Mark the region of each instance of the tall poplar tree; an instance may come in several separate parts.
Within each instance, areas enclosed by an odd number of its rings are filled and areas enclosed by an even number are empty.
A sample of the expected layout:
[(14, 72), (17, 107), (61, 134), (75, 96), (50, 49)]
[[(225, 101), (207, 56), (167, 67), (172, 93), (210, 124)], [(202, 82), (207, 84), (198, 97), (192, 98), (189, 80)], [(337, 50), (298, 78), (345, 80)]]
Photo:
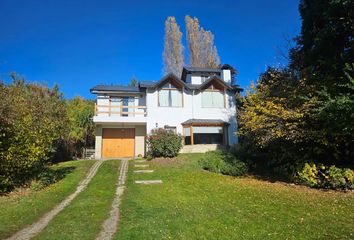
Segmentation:
[(207, 31), (200, 27), (199, 21), (196, 17), (192, 18), (188, 14), (185, 18), (186, 26), (187, 39), (189, 54), (189, 64), (194, 67), (202, 67), (215, 68), (220, 65), (220, 58), (218, 54), (217, 49), (214, 43), (214, 36), (211, 31)]
[(164, 70), (164, 74), (173, 73), (180, 78), (184, 63), (183, 50), (183, 46), (181, 41), (182, 37), (182, 33), (174, 17), (172, 15), (166, 19), (165, 24), (165, 28), (164, 49), (163, 54)]

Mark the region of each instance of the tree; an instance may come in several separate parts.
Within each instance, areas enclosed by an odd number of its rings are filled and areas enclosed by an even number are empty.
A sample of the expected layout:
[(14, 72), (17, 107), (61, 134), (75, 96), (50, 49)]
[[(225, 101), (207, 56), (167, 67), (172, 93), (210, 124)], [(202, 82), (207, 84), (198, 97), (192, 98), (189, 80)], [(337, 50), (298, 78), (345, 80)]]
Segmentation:
[(186, 28), (186, 34), (188, 46), (189, 54), (189, 63), (191, 66), (198, 67), (202, 67), (201, 64), (202, 60), (201, 62), (202, 55), (201, 57), (200, 31), (199, 20), (196, 18), (191, 18), (188, 14), (185, 18)]
[(78, 157), (82, 156), (83, 151), (82, 150), (86, 151), (87, 146), (92, 146), (95, 138), (94, 130), (95, 130), (94, 124), (92, 120), (94, 113), (94, 101), (86, 100), (80, 97), (76, 97), (70, 100), (66, 100), (66, 106), (69, 123), (67, 142), (66, 144), (68, 144), (67, 148), (69, 148), (73, 155)]
[(330, 1), (314, 0), (304, 0), (300, 2), (299, 8), (302, 21), (301, 33), (297, 40), (297, 46), (291, 52), (291, 63), (290, 67), (297, 71), (302, 83), (303, 98), (308, 100), (304, 103), (311, 106), (306, 115), (306, 121), (304, 126), (312, 136), (312, 140), (316, 145), (312, 148), (316, 149), (318, 157), (324, 159), (329, 163), (335, 162), (340, 163), (349, 163), (353, 158), (354, 139), (351, 129), (353, 129), (352, 100), (354, 97), (354, 92), (352, 88), (352, 83), (353, 71), (351, 66), (354, 62), (354, 2), (347, 0), (334, 0)]
[(12, 74), (13, 81), (7, 85), (0, 83), (0, 96), (2, 100), (0, 106), (0, 191), (7, 191), (16, 186), (22, 185), (38, 174), (43, 169), (44, 165), (50, 161), (57, 149), (57, 142), (64, 137), (63, 134), (68, 123), (62, 94), (56, 86), (51, 89), (41, 85), (33, 83), (26, 83), (23, 79), (18, 78), (16, 74)]
[(183, 46), (181, 42), (182, 36), (180, 29), (174, 17), (171, 16), (166, 19), (165, 24), (164, 51), (163, 49), (164, 74), (172, 73), (177, 76), (181, 76), (183, 65), (184, 67)]
[(211, 31), (207, 31), (200, 27), (199, 20), (195, 17), (191, 18), (188, 14), (185, 18), (186, 25), (187, 39), (189, 54), (189, 64), (194, 67), (199, 67), (214, 68), (219, 67), (220, 63), (220, 58), (219, 58), (216, 46), (214, 44), (214, 36)]
[(347, 81), (343, 71), (346, 63), (352, 64), (354, 60), (354, 2), (350, 0), (304, 0), (300, 2), (299, 9), (302, 21), (301, 34), (297, 38), (297, 45), (291, 52), (291, 63), (290, 67), (299, 72), (300, 76), (306, 83), (309, 88), (309, 91), (318, 90), (323, 87), (327, 87), (330, 92), (335, 93), (342, 88), (337, 85)]
[(135, 76), (136, 75), (133, 75), (129, 84), (129, 86), (136, 87), (138, 84), (138, 82)]
[(296, 46), (290, 50), (290, 65), (282, 69), (269, 69), (260, 76), (256, 86), (247, 95), (242, 101), (243, 106), (240, 112), (240, 129), (241, 149), (246, 153), (247, 157), (254, 158), (264, 162), (269, 166), (286, 169), (293, 173), (296, 168), (307, 162), (311, 162), (328, 165), (353, 165), (354, 153), (354, 129), (353, 125), (354, 117), (354, 40), (354, 2), (346, 0), (302, 0), (299, 6), (302, 22), (301, 33), (296, 39)]

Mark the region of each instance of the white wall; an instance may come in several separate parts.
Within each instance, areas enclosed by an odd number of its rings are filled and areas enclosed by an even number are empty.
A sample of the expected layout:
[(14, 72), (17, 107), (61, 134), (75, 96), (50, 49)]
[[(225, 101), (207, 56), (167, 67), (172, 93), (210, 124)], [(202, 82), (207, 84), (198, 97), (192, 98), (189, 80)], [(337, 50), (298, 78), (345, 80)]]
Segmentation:
[(229, 144), (232, 145), (237, 143), (237, 138), (235, 134), (236, 130), (236, 114), (235, 101), (232, 93), (227, 93), (226, 100), (226, 108), (201, 108), (201, 93), (194, 93), (190, 91), (184, 91), (184, 107), (158, 107), (158, 97), (157, 90), (149, 90), (147, 97), (147, 106), (148, 112), (147, 119), (147, 133), (149, 134), (151, 130), (157, 127), (164, 127), (165, 125), (174, 126), (177, 128), (177, 132), (181, 134), (183, 133), (183, 128), (181, 124), (189, 119), (220, 119), (230, 123), (228, 135), (229, 137)]
[(191, 75), (191, 83), (194, 84), (202, 84), (202, 80), (201, 76), (195, 76)]
[[(126, 125), (139, 124), (146, 124), (146, 133), (149, 134), (151, 130), (157, 127), (163, 128), (165, 125), (174, 126), (177, 128), (177, 132), (183, 134), (183, 129), (181, 123), (186, 121), (189, 119), (220, 119), (230, 123), (228, 130), (229, 144), (232, 145), (237, 143), (237, 137), (235, 134), (237, 130), (235, 100), (232, 92), (227, 92), (226, 101), (226, 108), (201, 108), (201, 93), (194, 92), (187, 90), (183, 93), (184, 99), (184, 107), (158, 107), (158, 90), (147, 90), (147, 96), (136, 100), (137, 101), (136, 105), (141, 105), (146, 103), (147, 109), (147, 116), (140, 115), (125, 117), (116, 115), (110, 116), (107, 114), (103, 114), (94, 117), (94, 121), (97, 125), (106, 124), (110, 124), (125, 123)], [(108, 105), (108, 99), (98, 97), (97, 101), (98, 105)], [(98, 137), (96, 137), (96, 146), (99, 145), (101, 140), (100, 135), (100, 131), (98, 128)], [(102, 153), (95, 152), (97, 155)]]

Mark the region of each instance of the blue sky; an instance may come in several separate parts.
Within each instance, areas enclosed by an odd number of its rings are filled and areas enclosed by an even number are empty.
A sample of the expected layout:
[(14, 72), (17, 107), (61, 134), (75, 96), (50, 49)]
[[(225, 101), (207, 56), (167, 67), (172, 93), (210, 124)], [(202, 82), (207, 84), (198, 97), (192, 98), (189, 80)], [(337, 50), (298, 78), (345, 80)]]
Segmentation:
[[(298, 11), (298, 0), (249, 0), (187, 1), (183, 0), (173, 1), (145, 1), (73, 0), (69, 1), (59, 0), (30, 0), (0, 0), (0, 78), (6, 80), (9, 72), (16, 71), (30, 81), (40, 82), (52, 86), (57, 83), (67, 99), (78, 95), (89, 98), (94, 98), (88, 91), (95, 84), (127, 84), (134, 74), (138, 80), (154, 80), (162, 78), (162, 58), (164, 27), (164, 22), (167, 16), (175, 16), (184, 34), (184, 15), (196, 16), (204, 28), (212, 31), (215, 36), (215, 41), (222, 63), (231, 64), (239, 70), (238, 83), (245, 88), (269, 65), (277, 65), (285, 63), (279, 51), (287, 51), (287, 40), (297, 35), (300, 30), (300, 19)], [(183, 34), (186, 50), (185, 35)]]

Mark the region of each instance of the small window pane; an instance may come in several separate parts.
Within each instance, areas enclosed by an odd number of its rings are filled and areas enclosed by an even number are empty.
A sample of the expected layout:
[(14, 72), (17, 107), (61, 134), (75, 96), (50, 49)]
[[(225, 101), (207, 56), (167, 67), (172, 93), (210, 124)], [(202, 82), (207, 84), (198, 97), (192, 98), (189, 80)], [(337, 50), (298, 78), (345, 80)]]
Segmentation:
[(193, 127), (193, 132), (196, 133), (223, 133), (223, 127), (219, 126), (221, 127), (195, 127), (197, 126)]
[(159, 93), (159, 106), (161, 106), (165, 107), (169, 106), (169, 91), (167, 90), (160, 90)]
[(190, 128), (188, 127), (186, 128), (184, 128), (183, 131), (183, 135), (186, 136), (190, 136)]
[(206, 92), (202, 92), (202, 107), (213, 107), (212, 94), (212, 92), (204, 91)]
[(176, 107), (180, 107), (181, 105), (181, 93), (179, 91), (175, 90), (171, 90), (170, 93), (171, 91), (171, 106)]
[(214, 107), (218, 107), (220, 108), (224, 107), (224, 97), (223, 93), (219, 92), (213, 92), (213, 105)]

